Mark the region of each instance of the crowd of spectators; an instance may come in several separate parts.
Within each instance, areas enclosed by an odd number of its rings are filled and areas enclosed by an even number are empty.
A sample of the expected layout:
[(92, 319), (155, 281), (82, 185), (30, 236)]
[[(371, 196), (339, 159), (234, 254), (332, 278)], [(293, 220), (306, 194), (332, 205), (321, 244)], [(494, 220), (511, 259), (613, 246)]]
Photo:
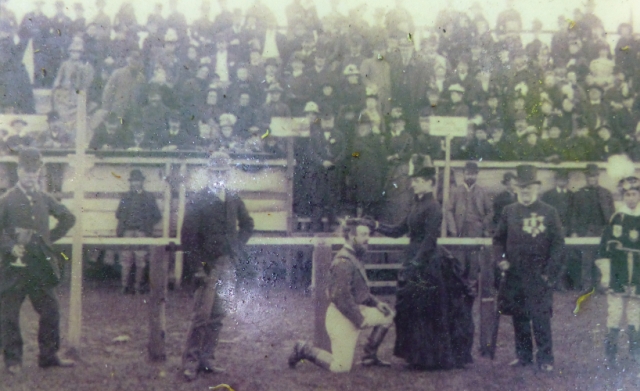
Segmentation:
[[(258, 0), (245, 12), (229, 8), (226, 0), (218, 0), (221, 11), (212, 21), (209, 1), (201, 3), (201, 18), (188, 25), (175, 0), (169, 0), (169, 17), (163, 17), (163, 6), (159, 2), (145, 24), (138, 23), (132, 4), (125, 1), (113, 20), (104, 12), (105, 0), (97, 0), (98, 15), (91, 22), (85, 19), (82, 3), (73, 4), (75, 19), (68, 16), (64, 2), (56, 1), (56, 13), (51, 19), (41, 12), (41, 3), (18, 24), (3, 0), (0, 27), (0, 54), (4, 60), (0, 68), (0, 110), (6, 114), (30, 114), (35, 112), (34, 89), (52, 89), (50, 120), (74, 123), (77, 90), (88, 90), (89, 111), (95, 120), (90, 147), (94, 149), (229, 150), (283, 152), (277, 142), (260, 140), (274, 116), (304, 116), (307, 102), (317, 103), (319, 121), (332, 120), (348, 145), (354, 143), (356, 123), (366, 114), (387, 155), (395, 155), (393, 138), (399, 133), (407, 133), (415, 140), (411, 151), (438, 159), (443, 157), (442, 139), (429, 136), (429, 116), (466, 116), (470, 121), (468, 136), (453, 143), (453, 159), (548, 161), (582, 161), (605, 160), (611, 154), (626, 152), (635, 160), (640, 159), (640, 102), (635, 98), (640, 90), (639, 41), (630, 24), (620, 24), (616, 48), (610, 47), (601, 21), (593, 12), (594, 2), (588, 2), (584, 10), (576, 9), (572, 19), (560, 16), (549, 47), (539, 39), (543, 26), (537, 19), (530, 28), (535, 38), (523, 47), (521, 17), (511, 0), (492, 28), (477, 4), (466, 13), (446, 9), (438, 14), (433, 30), (421, 35), (419, 46), (411, 33), (415, 31), (413, 16), (400, 0), (390, 12), (376, 12), (376, 21), (370, 25), (354, 8), (346, 17), (335, 10), (320, 20), (312, 0), (294, 0), (286, 9), (288, 28), (279, 28), (271, 9)], [(54, 127), (56, 134), (40, 137), (43, 148), (74, 141), (73, 130)], [(30, 40), (33, 48), (34, 83), (30, 79), (21, 61)], [(406, 130), (394, 132), (392, 122), (400, 117)]]

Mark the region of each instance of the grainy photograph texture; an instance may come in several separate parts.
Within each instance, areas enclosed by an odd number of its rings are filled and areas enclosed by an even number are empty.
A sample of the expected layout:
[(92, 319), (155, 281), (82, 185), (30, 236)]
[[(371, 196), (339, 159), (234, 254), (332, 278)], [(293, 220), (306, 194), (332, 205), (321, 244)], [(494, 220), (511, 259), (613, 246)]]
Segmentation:
[(222, 390), (226, 391), (385, 390), (640, 390), (640, 92), (640, 2), (601, 0), (452, 0), (277, 0), (0, 0), (0, 390)]

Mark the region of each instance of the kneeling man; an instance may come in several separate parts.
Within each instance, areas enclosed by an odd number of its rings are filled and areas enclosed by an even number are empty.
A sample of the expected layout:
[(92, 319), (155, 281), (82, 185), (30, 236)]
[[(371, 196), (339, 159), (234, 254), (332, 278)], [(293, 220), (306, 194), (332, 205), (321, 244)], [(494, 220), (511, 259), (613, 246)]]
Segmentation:
[(355, 350), (359, 334), (362, 329), (374, 327), (364, 349), (362, 365), (369, 366), (377, 365), (382, 366), (390, 365), (377, 357), (377, 351), (393, 322), (394, 312), (389, 306), (372, 295), (369, 290), (367, 275), (361, 260), (366, 251), (370, 234), (375, 225), (374, 220), (362, 219), (348, 219), (344, 225), (343, 232), (347, 243), (336, 255), (331, 266), (328, 292), (331, 302), (327, 310), (325, 325), (331, 341), (331, 353), (313, 346), (310, 342), (297, 341), (289, 360), (290, 367), (294, 368), (299, 361), (305, 359), (333, 372), (349, 372), (352, 367)]

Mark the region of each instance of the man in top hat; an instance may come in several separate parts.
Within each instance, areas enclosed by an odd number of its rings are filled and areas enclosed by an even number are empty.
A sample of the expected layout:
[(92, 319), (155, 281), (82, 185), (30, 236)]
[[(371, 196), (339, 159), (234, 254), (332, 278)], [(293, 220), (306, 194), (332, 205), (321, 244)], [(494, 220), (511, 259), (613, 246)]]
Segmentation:
[(505, 207), (500, 218), (493, 240), (495, 262), (502, 271), (504, 280), (498, 298), (500, 314), (512, 316), (515, 335), (516, 358), (510, 366), (525, 366), (533, 363), (533, 337), (537, 347), (536, 361), (540, 370), (547, 372), (553, 371), (554, 359), (552, 349), (551, 321), (554, 284), (559, 274), (564, 237), (559, 216), (554, 208), (538, 199), (541, 182), (537, 178), (537, 169), (530, 165), (519, 165), (517, 169), (517, 184), (518, 202)]
[[(118, 222), (116, 233), (118, 237), (129, 237), (136, 238), (153, 236), (154, 226), (161, 220), (162, 216), (153, 194), (144, 189), (145, 177), (139, 169), (135, 169), (130, 172), (129, 180), (130, 190), (121, 199), (116, 212), (116, 218)], [(141, 288), (149, 249), (142, 249), (134, 250), (127, 248), (120, 252), (120, 262), (122, 269), (121, 275), (122, 289), (123, 294), (132, 293), (142, 293)], [(134, 286), (130, 287), (129, 280), (130, 272), (134, 263), (136, 264)]]
[[(597, 164), (587, 164), (585, 174), (587, 185), (574, 193), (572, 203), (569, 214), (569, 224), (568, 231), (570, 236), (575, 237), (600, 237), (608, 223), (615, 210), (612, 194), (609, 190), (599, 185), (599, 170)], [(594, 268), (594, 262), (596, 255), (595, 251), (591, 249), (583, 249), (581, 252), (582, 261), (581, 274), (581, 287), (583, 291), (587, 291), (594, 287), (594, 275), (596, 271)]]
[(387, 366), (391, 365), (378, 358), (377, 352), (393, 322), (394, 312), (389, 305), (370, 294), (367, 275), (361, 260), (367, 251), (369, 237), (376, 225), (375, 221), (364, 218), (346, 219), (343, 227), (343, 234), (346, 242), (334, 258), (330, 268), (329, 286), (327, 291), (331, 302), (327, 310), (325, 324), (331, 343), (331, 353), (313, 346), (311, 342), (299, 341), (295, 344), (293, 351), (289, 358), (289, 365), (292, 369), (302, 360), (308, 360), (321, 367), (335, 373), (342, 373), (351, 371), (356, 347), (360, 331), (367, 328), (373, 328), (364, 349), (365, 354), (361, 364), (368, 366)]
[[(640, 288), (640, 240), (640, 205), (640, 180), (634, 174), (619, 181), (618, 186), (625, 204), (613, 216), (604, 230), (598, 252), (598, 258), (595, 262), (601, 273), (600, 285), (607, 293), (607, 325), (608, 331), (605, 341), (605, 352), (608, 366), (615, 366), (618, 347), (618, 339), (623, 317), (625, 317), (628, 325), (629, 353), (632, 359), (640, 364)], [(631, 166), (631, 172), (636, 171)]]
[(492, 220), (494, 229), (496, 228), (503, 210), (506, 206), (511, 204), (517, 202), (516, 185), (516, 175), (512, 172), (506, 172), (503, 176), (501, 183), (505, 186), (505, 190), (502, 192), (497, 194), (494, 199), (493, 204), (494, 215)]
[[(0, 248), (2, 259), (0, 266), (0, 328), (2, 335), (5, 364), (10, 374), (17, 374), (21, 370), (23, 346), (19, 320), (21, 307), (27, 295), (40, 318), (38, 336), (39, 353), (38, 365), (43, 368), (57, 366), (67, 367), (74, 365), (72, 361), (60, 359), (57, 354), (60, 346), (59, 307), (54, 289), (61, 277), (57, 256), (51, 247), (52, 243), (65, 236), (75, 223), (75, 217), (67, 208), (48, 194), (41, 191), (38, 184), (42, 163), (39, 151), (31, 147), (20, 151), (18, 166), (18, 183), (0, 198)], [(49, 228), (49, 216), (54, 216), (58, 223), (53, 229)]]
[(188, 257), (188, 261), (196, 270), (195, 276), (201, 278), (202, 282), (196, 292), (192, 321), (187, 337), (186, 346), (182, 360), (183, 377), (188, 381), (195, 380), (200, 372), (222, 373), (224, 370), (215, 366), (214, 353), (222, 327), (222, 321), (234, 291), (236, 273), (247, 268), (244, 252), (244, 246), (252, 234), (255, 223), (249, 214), (243, 201), (237, 193), (228, 188), (231, 166), (230, 156), (221, 152), (214, 152), (210, 157), (206, 173), (206, 187), (194, 194), (187, 204), (181, 235), (182, 246)]

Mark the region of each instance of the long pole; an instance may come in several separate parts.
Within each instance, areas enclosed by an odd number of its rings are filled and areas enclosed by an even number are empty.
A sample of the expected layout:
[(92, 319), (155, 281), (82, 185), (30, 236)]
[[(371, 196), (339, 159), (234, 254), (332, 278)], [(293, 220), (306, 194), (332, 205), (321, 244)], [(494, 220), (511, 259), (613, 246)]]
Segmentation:
[(443, 219), (441, 229), (441, 237), (447, 237), (446, 215), (447, 207), (449, 201), (450, 185), (450, 174), (451, 152), (451, 139), (452, 137), (448, 135), (445, 140), (445, 162), (443, 184), (442, 182), (443, 190), (443, 202), (442, 207)]
[(73, 235), (72, 250), (71, 284), (70, 299), (69, 329), (68, 336), (70, 349), (77, 352), (80, 346), (82, 322), (82, 291), (83, 225), (83, 217), (84, 183), (86, 179), (86, 157), (85, 152), (87, 120), (86, 115), (86, 91), (80, 90), (77, 94), (78, 99), (77, 110), (75, 143), (74, 176), (73, 180), (74, 186), (74, 212), (76, 219)]

